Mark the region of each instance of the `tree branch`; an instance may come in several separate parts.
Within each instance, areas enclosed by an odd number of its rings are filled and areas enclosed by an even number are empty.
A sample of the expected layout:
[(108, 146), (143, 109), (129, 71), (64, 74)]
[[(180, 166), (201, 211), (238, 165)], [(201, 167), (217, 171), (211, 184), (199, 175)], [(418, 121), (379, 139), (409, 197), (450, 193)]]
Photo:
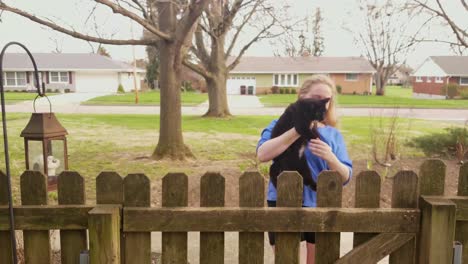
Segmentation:
[(88, 41), (100, 43), (104, 44), (119, 45), (152, 45), (157, 43), (157, 40), (153, 39), (144, 39), (138, 40), (134, 39), (122, 40), (111, 39), (107, 39), (86, 35), (73, 30), (70, 30), (57, 25), (57, 24), (44, 20), (26, 12), (16, 8), (9, 6), (0, 1), (0, 10), (11, 12), (29, 19), (35, 22), (43, 25), (55, 30), (71, 36), (77, 38)]
[(248, 22), (256, 11), (257, 8), (259, 4), (259, 2), (256, 2), (254, 6), (251, 10), (244, 18), (241, 24), (237, 29), (236, 33), (235, 33), (233, 38), (228, 48), (226, 53), (226, 57), (229, 57), (235, 44), (237, 41), (239, 35), (244, 27)]
[(205, 69), (202, 65), (198, 65), (190, 62), (187, 60), (183, 60), (183, 64), (192, 70), (201, 75), (205, 78), (212, 78), (213, 76), (213, 75)]
[(113, 10), (114, 13), (117, 13), (127, 17), (135, 21), (152, 33), (165, 40), (170, 41), (172, 40), (172, 36), (168, 34), (161, 31), (148, 22), (132, 12), (120, 6), (115, 4), (108, 0), (94, 0), (99, 3), (100, 3), (109, 7)]
[(268, 31), (275, 23), (275, 19), (273, 19), (273, 20), (269, 25), (265, 27), (248, 43), (243, 47), (236, 58), (227, 68), (228, 72), (235, 68), (239, 63), (241, 58), (246, 51), (252, 44), (261, 39), (262, 39), (261, 35)]

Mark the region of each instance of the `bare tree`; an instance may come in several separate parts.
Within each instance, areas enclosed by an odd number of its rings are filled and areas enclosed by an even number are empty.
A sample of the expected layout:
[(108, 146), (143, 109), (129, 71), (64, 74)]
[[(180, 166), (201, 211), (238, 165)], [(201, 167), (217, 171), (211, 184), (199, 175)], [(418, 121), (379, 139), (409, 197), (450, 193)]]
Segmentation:
[(405, 4), (394, 3), (394, 1), (387, 0), (380, 4), (376, 4), (376, 1), (368, 0), (360, 2), (360, 16), (364, 19), (362, 27), (354, 25), (352, 29), (348, 29), (354, 34), (356, 42), (361, 46), (367, 58), (376, 71), (375, 77), (376, 89), (376, 95), (385, 95), (385, 87), (389, 78), (397, 69), (398, 64), (402, 65), (405, 64), (408, 53), (413, 50), (419, 42), (418, 38), (422, 31), (425, 27), (429, 20), (427, 20), (421, 23), (416, 19), (417, 13), (407, 8)]
[(160, 53), (160, 63), (161, 108), (159, 141), (152, 157), (158, 159), (169, 157), (173, 159), (184, 159), (188, 156), (192, 156), (190, 149), (184, 144), (181, 125), (181, 118), (180, 79), (182, 63), (191, 44), (194, 29), (201, 14), (211, 0), (150, 0), (146, 2), (135, 0), (95, 0), (96, 5), (109, 7), (115, 15), (119, 15), (129, 18), (152, 34), (142, 39), (114, 39), (97, 37), (64, 27), (50, 19), (44, 19), (23, 10), (8, 5), (0, 0), (0, 10), (16, 14), (52, 29), (82, 40), (113, 45), (131, 45), (158, 46)]
[[(227, 101), (227, 93), (226, 84), (229, 72), (237, 65), (244, 54), (252, 45), (262, 39), (269, 38), (276, 35), (271, 33), (272, 27), (279, 22), (274, 13), (274, 7), (266, 0), (249, 0), (251, 1), (237, 0), (232, 1), (226, 0), (214, 0), (205, 11), (198, 24), (195, 34), (194, 43), (191, 49), (192, 56), (187, 58), (184, 62), (185, 65), (205, 78), (207, 86), (209, 101), (209, 107), (204, 116), (209, 117), (225, 117), (231, 115)], [(242, 46), (236, 55), (234, 51), (240, 42), (239, 37), (248, 27), (250, 32), (255, 32), (253, 37)]]
[[(464, 0), (460, 0), (461, 7), (456, 10), (460, 10), (460, 12), (464, 13), (464, 19), (459, 22), (456, 21), (451, 14), (448, 13), (444, 5), (448, 5), (449, 1), (446, 1), (443, 2), (439, 0), (431, 1), (412, 0), (410, 7), (422, 10), (427, 12), (430, 16), (435, 17), (442, 21), (449, 26), (456, 39), (455, 41), (435, 39), (431, 40), (437, 42), (443, 42), (451, 45), (454, 51), (463, 53), (464, 49), (468, 48), (468, 25), (467, 21), (468, 13), (468, 3)], [(460, 49), (455, 46), (463, 47)], [(450, 1), (453, 4), (454, 1)]]
[(316, 8), (316, 10), (313, 21), (312, 33), (313, 37), (313, 46), (312, 55), (315, 56), (320, 56), (323, 54), (324, 50), (324, 38), (322, 34), (322, 30), (321, 29), (323, 21), (322, 13), (320, 8)]

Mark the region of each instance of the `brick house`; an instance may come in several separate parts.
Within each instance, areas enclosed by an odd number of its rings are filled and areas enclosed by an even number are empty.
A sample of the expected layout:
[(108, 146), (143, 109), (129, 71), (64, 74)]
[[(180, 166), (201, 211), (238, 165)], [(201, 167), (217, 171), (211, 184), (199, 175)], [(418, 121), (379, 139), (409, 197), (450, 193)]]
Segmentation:
[(412, 76), (413, 92), (413, 96), (419, 98), (424, 98), (445, 99), (446, 97), (444, 86), (448, 84), (456, 84), (463, 88), (468, 89), (468, 56), (432, 56), (428, 58), (417, 68)]
[(349, 94), (359, 94), (372, 93), (372, 76), (376, 72), (367, 59), (360, 57), (258, 57), (242, 57), (239, 64), (230, 72), (227, 82), (227, 94), (263, 94), (270, 93), (273, 86), (288, 88), (299, 89), (306, 78), (314, 74), (324, 74), (329, 75), (334, 82), (342, 88), (342, 93)]

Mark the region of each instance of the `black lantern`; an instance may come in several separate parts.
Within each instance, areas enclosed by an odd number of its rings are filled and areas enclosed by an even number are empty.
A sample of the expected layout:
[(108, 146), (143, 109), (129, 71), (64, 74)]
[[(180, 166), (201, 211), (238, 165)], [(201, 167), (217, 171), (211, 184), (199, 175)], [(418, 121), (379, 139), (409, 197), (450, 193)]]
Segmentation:
[(59, 122), (53, 113), (33, 113), (27, 125), (21, 133), (21, 137), (24, 137), (25, 151), (26, 169), (29, 170), (41, 171), (44, 175), (48, 176), (48, 190), (55, 190), (57, 183), (57, 176), (63, 171), (68, 169), (67, 141), (66, 140), (67, 131)]

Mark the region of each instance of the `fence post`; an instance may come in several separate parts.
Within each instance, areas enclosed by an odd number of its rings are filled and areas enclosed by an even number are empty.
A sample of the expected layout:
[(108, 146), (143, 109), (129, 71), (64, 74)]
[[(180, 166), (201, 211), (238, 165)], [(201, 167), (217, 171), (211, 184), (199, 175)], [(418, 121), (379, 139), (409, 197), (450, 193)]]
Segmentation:
[[(51, 261), (51, 256), (50, 237), (49, 230), (43, 231), (37, 231), (23, 231), (24, 243), (24, 255), (26, 264), (32, 263), (37, 264), (49, 264)], [(25, 171), (21, 176), (21, 197), (22, 205), (47, 205), (47, 177), (38, 171)]]
[[(285, 171), (279, 175), (277, 183), (277, 207), (296, 207), (300, 208), (302, 206), (303, 180), (301, 176), (297, 172)], [(299, 253), (300, 245), (300, 233), (284, 232), (275, 232), (275, 264), (300, 264), (300, 259)]]
[[(225, 203), (225, 178), (218, 173), (211, 173), (209, 172), (201, 177), (200, 192), (200, 207), (223, 207)], [(200, 232), (200, 264), (219, 264), (224, 263), (224, 232)]]
[[(162, 179), (162, 207), (186, 207), (188, 204), (188, 180), (187, 175), (180, 173), (169, 173)], [(187, 232), (162, 232), (162, 264), (187, 264)]]
[[(336, 171), (324, 171), (319, 174), (317, 189), (317, 207), (342, 207), (342, 178)], [(340, 233), (320, 232), (316, 232), (316, 255), (315, 259), (316, 263), (333, 263), (339, 259), (340, 255)]]
[[(76, 172), (68, 171), (63, 171), (58, 178), (58, 203), (61, 205), (84, 205), (86, 200), (85, 195), (85, 185), (83, 177)], [(87, 249), (87, 237), (86, 230), (60, 230), (61, 264), (79, 264), (80, 252)]]
[[(429, 159), (424, 161), (420, 167), (419, 176), (419, 195), (420, 197), (418, 202), (421, 202), (421, 196), (425, 195), (440, 196), (444, 195), (445, 177), (446, 166), (441, 160), (437, 159)], [(419, 251), (421, 247), (421, 234), (418, 234), (416, 241), (416, 255), (417, 263), (420, 255)], [(420, 211), (422, 206), (419, 206)]]
[[(10, 231), (0, 231), (0, 263), (10, 264), (13, 263), (12, 260), (12, 255), (11, 240)], [(7, 177), (1, 170), (0, 172), (0, 205), (7, 205), (9, 204), (8, 197), (8, 192)]]
[[(418, 178), (416, 174), (412, 171), (400, 171), (395, 175), (392, 189), (392, 208), (418, 208)], [(392, 263), (404, 264), (406, 263), (411, 264), (415, 263), (416, 257), (416, 240), (413, 238), (398, 249), (391, 253), (390, 256), (389, 263), (394, 264)]]
[[(239, 178), (239, 207), (264, 207), (265, 199), (265, 185), (263, 177), (257, 172), (246, 172)], [(264, 264), (264, 232), (239, 232), (239, 263), (252, 264)]]
[[(355, 208), (379, 208), (380, 206), (381, 179), (377, 172), (373, 171), (364, 171), (358, 174), (356, 178), (355, 197)], [(353, 244), (354, 248), (367, 241), (374, 237), (377, 233), (354, 233)]]
[(112, 264), (120, 264), (120, 226), (121, 222), (120, 219), (120, 210), (119, 205), (98, 205), (89, 212), (88, 222), (90, 246), (90, 264), (99, 264), (103, 263)]
[[(462, 263), (468, 263), (468, 222), (464, 221), (457, 221), (456, 224), (455, 240), (459, 241), (462, 245), (462, 259), (463, 259)], [(460, 168), (459, 175), (458, 187), (458, 191), (457, 196), (468, 196), (468, 163), (464, 163)]]
[(420, 205), (422, 214), (421, 241), (419, 255), (419, 263), (429, 264), (452, 263), (453, 257), (453, 238), (454, 240), (456, 205), (451, 201), (446, 199), (434, 197), (425, 197), (423, 196), (420, 201)]
[[(150, 201), (151, 197), (150, 190), (150, 180), (143, 174), (129, 174), (124, 179), (124, 206), (129, 207), (150, 207)], [(125, 243), (125, 258), (123, 263), (132, 263), (151, 264), (151, 232), (129, 232), (124, 234)]]

